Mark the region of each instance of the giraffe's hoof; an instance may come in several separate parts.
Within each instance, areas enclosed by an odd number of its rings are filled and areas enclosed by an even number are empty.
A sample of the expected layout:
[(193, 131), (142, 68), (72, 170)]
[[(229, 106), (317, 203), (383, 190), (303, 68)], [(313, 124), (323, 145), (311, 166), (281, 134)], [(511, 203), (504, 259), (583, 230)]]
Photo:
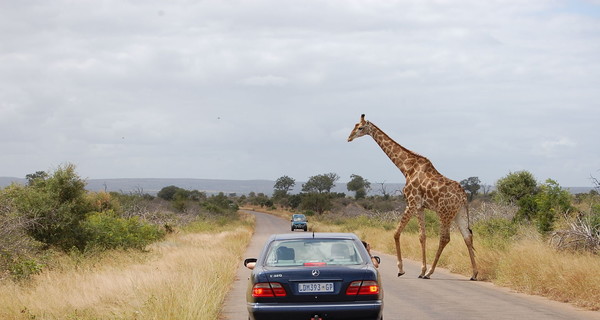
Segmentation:
[(472, 277), (471, 276), (470, 281), (476, 281), (478, 280), (474, 277)]
[(397, 276), (399, 277), (405, 274), (405, 272), (398, 272), (398, 275)]
[(421, 279), (423, 278), (423, 275), (419, 275), (418, 278)]
[(426, 275), (421, 278), (423, 279), (430, 279), (430, 277)]

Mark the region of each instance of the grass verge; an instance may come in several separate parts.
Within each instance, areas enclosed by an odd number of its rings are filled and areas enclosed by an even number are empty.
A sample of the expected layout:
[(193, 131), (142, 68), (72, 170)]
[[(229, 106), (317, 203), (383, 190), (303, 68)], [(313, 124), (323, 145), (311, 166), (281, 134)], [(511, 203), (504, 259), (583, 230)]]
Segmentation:
[[(0, 319), (216, 319), (228, 290), (234, 279), (239, 262), (252, 233), (252, 218), (244, 215), (243, 219), (233, 224), (210, 226), (192, 227), (191, 231), (184, 231), (167, 236), (166, 240), (149, 246), (149, 252), (129, 251), (115, 251), (90, 259), (80, 259), (64, 256), (62, 266), (36, 276), (29, 284), (7, 283), (0, 285)], [(194, 227), (209, 231), (195, 232)]]

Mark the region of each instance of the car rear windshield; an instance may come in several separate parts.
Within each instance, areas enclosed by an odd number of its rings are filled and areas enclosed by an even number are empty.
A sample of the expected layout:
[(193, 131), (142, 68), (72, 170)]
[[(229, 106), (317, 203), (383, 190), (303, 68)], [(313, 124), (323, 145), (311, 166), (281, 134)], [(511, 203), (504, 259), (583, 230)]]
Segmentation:
[(286, 240), (274, 241), (271, 245), (268, 252), (266, 262), (266, 266), (294, 266), (337, 265), (351, 265), (362, 264), (363, 260), (353, 240), (345, 239), (298, 239), (294, 240)]
[(306, 221), (306, 217), (303, 215), (294, 215), (293, 217), (293, 221), (302, 222)]

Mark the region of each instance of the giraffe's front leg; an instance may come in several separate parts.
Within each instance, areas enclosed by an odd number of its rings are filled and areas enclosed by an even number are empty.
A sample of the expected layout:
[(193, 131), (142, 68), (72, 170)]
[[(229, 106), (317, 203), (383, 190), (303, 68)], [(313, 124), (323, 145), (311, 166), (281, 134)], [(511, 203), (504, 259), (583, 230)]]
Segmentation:
[(394, 234), (394, 239), (396, 248), (397, 258), (398, 273), (398, 277), (404, 275), (405, 273), (403, 269), (402, 255), (401, 252), (400, 237), (401, 233), (407, 224), (411, 217), (413, 212), (410, 206), (406, 208), (404, 213)]
[(400, 232), (396, 231), (394, 235), (397, 257), (398, 277), (399, 277), (405, 274), (404, 270), (403, 269), (403, 265), (401, 253), (400, 242), (399, 238), (400, 236)]

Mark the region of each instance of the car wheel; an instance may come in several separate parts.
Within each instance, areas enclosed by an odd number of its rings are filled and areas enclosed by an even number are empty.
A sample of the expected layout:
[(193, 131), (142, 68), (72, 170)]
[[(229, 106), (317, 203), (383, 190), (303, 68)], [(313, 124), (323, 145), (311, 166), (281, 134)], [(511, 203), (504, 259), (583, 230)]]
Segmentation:
[(292, 233), (294, 230), (294, 228), (291, 228)]

